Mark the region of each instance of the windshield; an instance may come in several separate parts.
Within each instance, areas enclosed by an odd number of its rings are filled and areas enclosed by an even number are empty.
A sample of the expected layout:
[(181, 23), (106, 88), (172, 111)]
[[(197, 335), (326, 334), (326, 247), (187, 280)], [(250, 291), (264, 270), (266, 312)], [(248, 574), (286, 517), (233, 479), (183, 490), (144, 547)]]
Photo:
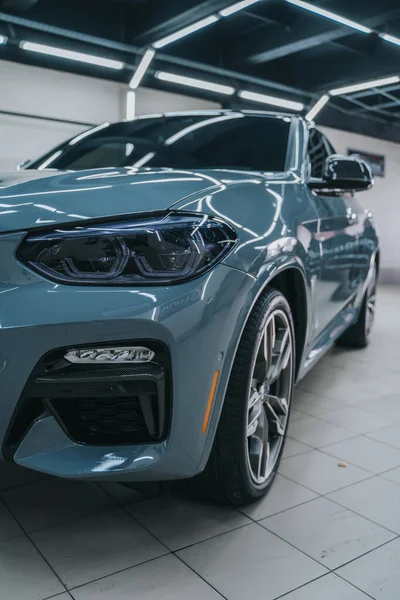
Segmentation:
[(158, 115), (110, 125), (106, 124), (79, 135), (29, 165), (28, 169), (45, 169), (76, 170), (112, 167), (165, 167), (183, 169), (206, 169), (221, 168), (263, 171), (284, 171), (290, 126), (290, 118), (276, 116), (254, 115), (233, 112), (222, 114), (188, 114), (177, 116)]

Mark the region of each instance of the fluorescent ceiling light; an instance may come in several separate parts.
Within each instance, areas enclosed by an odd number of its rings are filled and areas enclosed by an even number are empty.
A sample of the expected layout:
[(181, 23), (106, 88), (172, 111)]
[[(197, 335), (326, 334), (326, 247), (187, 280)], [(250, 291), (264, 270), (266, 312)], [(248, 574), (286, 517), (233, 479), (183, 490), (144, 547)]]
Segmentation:
[(155, 154), (154, 152), (150, 152), (145, 155), (131, 166), (138, 168), (139, 168), (145, 165), (146, 164), (154, 158)]
[(58, 57), (76, 61), (95, 65), (118, 70), (122, 70), (125, 66), (125, 62), (105, 58), (83, 53), (60, 48), (26, 41), (21, 41), (19, 45), (21, 49)]
[(400, 38), (384, 33), (379, 35), (381, 36), (380, 37), (386, 41), (396, 45), (399, 45), (400, 47)]
[(344, 95), (350, 93), (364, 90), (382, 86), (388, 85), (400, 82), (400, 76), (393, 76), (385, 78), (352, 85), (334, 89), (329, 92), (332, 96)]
[(133, 120), (135, 117), (136, 94), (136, 92), (132, 90), (127, 92), (126, 105), (126, 119), (129, 121)]
[(312, 121), (315, 117), (322, 109), (328, 102), (330, 98), (330, 94), (324, 94), (311, 109), (308, 113), (305, 118), (310, 121)]
[(6, 36), (0, 35), (0, 45), (5, 45), (7, 43), (7, 39), (8, 39)]
[(38, 167), (38, 170), (43, 170), (47, 168), (50, 164), (54, 162), (55, 159), (59, 157), (62, 153), (64, 151), (60, 150), (53, 154)]
[(224, 17), (228, 16), (260, 1), (261, 0), (242, 0), (226, 8), (219, 11), (219, 15), (223, 17)]
[(85, 131), (74, 138), (69, 142), (69, 145), (74, 145), (89, 136), (97, 132), (110, 126), (110, 125), (109, 121), (105, 123)]
[(212, 15), (199, 21), (159, 40), (154, 43), (153, 47), (157, 49), (161, 48), (196, 31), (216, 22), (220, 18), (216, 15)]
[(132, 89), (136, 89), (139, 85), (143, 78), (149, 66), (155, 55), (155, 50), (151, 49), (148, 49), (143, 56), (128, 86)]
[(271, 105), (290, 109), (296, 111), (296, 112), (304, 110), (304, 104), (300, 103), (267, 95), (257, 93), (244, 90), (239, 91), (239, 97), (244, 99), (262, 103)]
[(160, 80), (192, 87), (207, 90), (221, 94), (232, 95), (235, 93), (235, 88), (231, 86), (223, 85), (210, 82), (189, 77), (176, 75), (176, 74), (165, 72), (156, 72), (155, 77)]
[(360, 24), (314, 5), (309, 3), (302, 0), (285, 0), (289, 3), (324, 17), (337, 22), (341, 24), (357, 30), (363, 33), (367, 34), (372, 33), (371, 29)]
[(195, 123), (179, 131), (173, 135), (169, 138), (165, 140), (165, 145), (169, 146), (170, 145), (175, 143), (187, 135), (199, 129), (213, 124), (232, 119), (242, 118), (245, 116), (241, 113), (234, 113), (226, 115), (220, 116)]

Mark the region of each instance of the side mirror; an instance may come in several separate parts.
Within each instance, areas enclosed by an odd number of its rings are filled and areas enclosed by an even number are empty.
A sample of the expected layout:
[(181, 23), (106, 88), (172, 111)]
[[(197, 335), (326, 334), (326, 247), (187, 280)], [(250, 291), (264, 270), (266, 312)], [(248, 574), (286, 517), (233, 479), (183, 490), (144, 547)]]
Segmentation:
[(374, 185), (374, 178), (371, 168), (368, 163), (361, 159), (356, 157), (349, 157), (338, 155), (330, 155), (325, 162), (323, 180), (311, 180), (310, 185), (312, 189), (323, 191), (342, 192), (352, 192), (368, 190)]
[(16, 168), (17, 171), (23, 170), (28, 166), (31, 161), (31, 159), (26, 159), (18, 164)]

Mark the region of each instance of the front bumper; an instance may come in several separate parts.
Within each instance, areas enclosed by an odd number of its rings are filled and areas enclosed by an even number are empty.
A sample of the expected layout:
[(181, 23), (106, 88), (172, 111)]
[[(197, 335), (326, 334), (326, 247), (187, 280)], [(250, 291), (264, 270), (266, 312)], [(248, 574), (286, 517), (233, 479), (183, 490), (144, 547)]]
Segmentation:
[[(58, 285), (44, 280), (14, 260), (15, 250), (21, 239), (21, 233), (0, 236), (0, 447), (5, 455), (4, 441), (21, 394), (33, 370), (44, 355), (57, 349), (92, 344), (104, 344), (129, 340), (136, 344), (148, 339), (160, 342), (169, 350), (172, 380), (171, 415), (167, 437), (157, 443), (94, 445), (77, 443), (70, 438), (53, 416), (39, 417), (27, 430), (13, 451), (12, 460), (23, 466), (62, 477), (140, 481), (161, 480), (190, 477), (203, 470), (211, 448), (235, 351), (251, 300), (254, 279), (249, 275), (221, 264), (209, 273), (193, 281), (174, 286), (143, 288), (92, 288)], [(205, 435), (201, 431), (214, 372), (221, 371), (209, 426)]]

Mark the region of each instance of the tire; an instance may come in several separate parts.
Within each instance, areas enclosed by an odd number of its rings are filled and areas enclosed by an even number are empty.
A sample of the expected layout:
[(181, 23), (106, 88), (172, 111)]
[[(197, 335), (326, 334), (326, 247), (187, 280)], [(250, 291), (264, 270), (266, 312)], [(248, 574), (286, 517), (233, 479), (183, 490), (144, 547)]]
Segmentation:
[(357, 321), (344, 332), (337, 342), (338, 345), (347, 347), (362, 348), (367, 347), (370, 341), (375, 310), (377, 277), (377, 269), (376, 264), (374, 264), (371, 276), (361, 307)]
[[(293, 321), (289, 304), (281, 293), (268, 287), (254, 307), (243, 332), (233, 364), (218, 428), (209, 460), (204, 472), (191, 481), (197, 491), (216, 501), (236, 505), (246, 505), (264, 496), (270, 487), (277, 471), (284, 446), (294, 385), (295, 351)], [(258, 441), (261, 433), (268, 442), (264, 447), (270, 449), (269, 460), (260, 454), (264, 451)], [(267, 371), (270, 382), (282, 366), (278, 379), (272, 385), (259, 383)], [(259, 458), (254, 450), (260, 450)], [(255, 428), (254, 434), (248, 434)], [(267, 347), (274, 350), (268, 352)], [(277, 396), (284, 393), (283, 398)]]

